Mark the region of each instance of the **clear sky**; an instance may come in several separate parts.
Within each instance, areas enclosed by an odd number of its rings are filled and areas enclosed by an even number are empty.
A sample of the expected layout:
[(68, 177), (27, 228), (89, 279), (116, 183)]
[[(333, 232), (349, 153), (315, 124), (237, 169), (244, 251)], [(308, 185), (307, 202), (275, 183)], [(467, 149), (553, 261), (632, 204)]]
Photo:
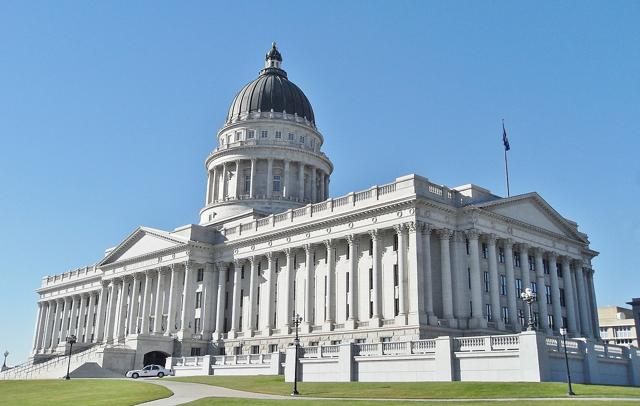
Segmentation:
[(31, 348), (36, 308), (36, 290), (42, 276), (96, 263), (107, 248), (118, 243), (140, 224), (169, 230), (198, 220), (206, 189), (204, 159), (215, 146), (215, 135), (237, 90), (257, 75), (272, 40), (278, 42), (289, 76), (309, 97), (326, 142), (323, 148), (335, 164), (330, 193), (335, 196), (381, 184), (413, 171), (450, 187), (471, 182), (505, 195), (500, 121), (504, 117), (509, 134), (512, 194), (536, 191), (564, 216), (576, 221), (590, 237), (592, 248), (601, 253), (594, 262), (598, 304), (621, 304), (640, 294), (639, 152), (640, 119), (640, 3), (631, 1), (601, 2), (424, 1), (256, 2), (38, 2), (4, 1), (0, 3), (0, 217), (3, 230), (0, 247), (0, 351), (10, 350), (12, 363), (24, 360)]

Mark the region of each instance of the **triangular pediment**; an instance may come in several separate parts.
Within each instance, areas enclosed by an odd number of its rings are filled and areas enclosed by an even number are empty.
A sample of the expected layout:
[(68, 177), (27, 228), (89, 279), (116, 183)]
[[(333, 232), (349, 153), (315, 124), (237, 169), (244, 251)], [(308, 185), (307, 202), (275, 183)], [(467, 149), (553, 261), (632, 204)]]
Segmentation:
[(105, 257), (97, 266), (101, 266), (134, 258), (161, 251), (179, 246), (183, 246), (187, 244), (186, 240), (177, 236), (173, 236), (166, 232), (145, 227), (141, 227), (136, 230), (110, 252)]
[(577, 232), (577, 228), (565, 219), (543, 199), (536, 193), (529, 193), (531, 194), (521, 195), (493, 201), (478, 205), (478, 207), (504, 217), (510, 218), (572, 239), (583, 240), (583, 237)]

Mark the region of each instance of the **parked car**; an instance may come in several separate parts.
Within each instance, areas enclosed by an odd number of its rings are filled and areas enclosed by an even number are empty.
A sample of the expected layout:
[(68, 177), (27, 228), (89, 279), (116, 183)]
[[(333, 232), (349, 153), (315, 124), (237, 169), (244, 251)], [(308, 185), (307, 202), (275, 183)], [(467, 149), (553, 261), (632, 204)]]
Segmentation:
[(143, 368), (138, 370), (131, 370), (126, 373), (126, 377), (136, 379), (140, 377), (157, 377), (161, 378), (164, 376), (170, 376), (174, 374), (174, 373), (171, 369), (167, 369), (160, 365), (148, 365)]

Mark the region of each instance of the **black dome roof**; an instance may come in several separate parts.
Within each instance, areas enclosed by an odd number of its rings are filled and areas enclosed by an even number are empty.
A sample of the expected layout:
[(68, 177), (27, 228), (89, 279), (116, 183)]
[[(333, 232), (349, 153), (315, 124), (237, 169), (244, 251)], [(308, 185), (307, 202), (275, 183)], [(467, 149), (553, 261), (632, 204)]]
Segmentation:
[(228, 123), (249, 113), (258, 112), (283, 112), (305, 118), (315, 125), (315, 120), (313, 110), (309, 101), (300, 88), (288, 80), (286, 72), (278, 67), (282, 58), (274, 43), (272, 48), (266, 56), (267, 67), (261, 70), (257, 78), (243, 87), (238, 93), (231, 104), (227, 118)]

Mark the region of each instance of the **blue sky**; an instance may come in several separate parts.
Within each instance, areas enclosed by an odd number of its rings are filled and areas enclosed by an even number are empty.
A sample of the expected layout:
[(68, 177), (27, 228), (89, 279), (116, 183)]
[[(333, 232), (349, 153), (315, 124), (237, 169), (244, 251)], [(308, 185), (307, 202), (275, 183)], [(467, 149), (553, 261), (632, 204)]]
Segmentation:
[(335, 164), (330, 193), (335, 196), (391, 181), (396, 177), (414, 172), (451, 187), (471, 182), (505, 195), (500, 120), (504, 117), (511, 141), (511, 187), (514, 194), (536, 191), (563, 215), (578, 222), (600, 254), (595, 263), (598, 304), (620, 304), (639, 294), (640, 274), (635, 260), (640, 244), (640, 167), (637, 156), (640, 145), (640, 2), (480, 2), (372, 1), (328, 2), (102, 2), (5, 2), (0, 3), (0, 210), (3, 235), (0, 247), (0, 350), (9, 349), (13, 362), (25, 359), (31, 346), (39, 278), (96, 262), (107, 247), (113, 246), (139, 225), (168, 229), (195, 222), (205, 194), (204, 159), (215, 145), (215, 135), (237, 90), (256, 76), (272, 40), (278, 41), (289, 77), (304, 90), (314, 107), (318, 126), (326, 138), (324, 149)]

